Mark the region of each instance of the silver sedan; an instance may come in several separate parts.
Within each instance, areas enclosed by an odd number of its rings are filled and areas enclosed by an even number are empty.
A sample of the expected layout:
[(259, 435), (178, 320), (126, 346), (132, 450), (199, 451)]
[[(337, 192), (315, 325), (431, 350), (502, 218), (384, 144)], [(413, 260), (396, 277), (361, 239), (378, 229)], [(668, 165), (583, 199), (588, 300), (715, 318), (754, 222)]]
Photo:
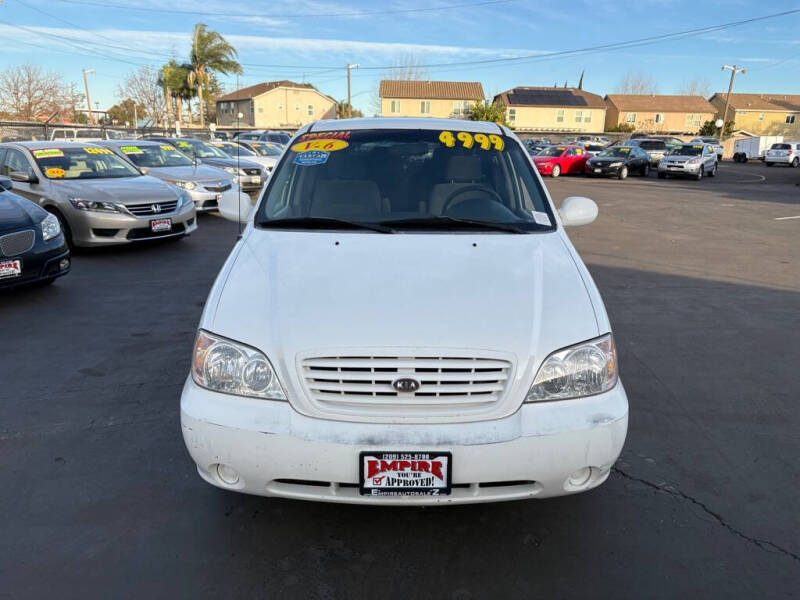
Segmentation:
[(153, 177), (143, 175), (137, 168), (113, 153), (110, 149), (89, 143), (25, 142), (0, 144), (0, 173), (13, 179), (15, 193), (28, 198), (57, 216), (69, 242), (78, 246), (104, 246), (158, 238), (185, 236), (197, 228), (195, 206), (188, 193)]

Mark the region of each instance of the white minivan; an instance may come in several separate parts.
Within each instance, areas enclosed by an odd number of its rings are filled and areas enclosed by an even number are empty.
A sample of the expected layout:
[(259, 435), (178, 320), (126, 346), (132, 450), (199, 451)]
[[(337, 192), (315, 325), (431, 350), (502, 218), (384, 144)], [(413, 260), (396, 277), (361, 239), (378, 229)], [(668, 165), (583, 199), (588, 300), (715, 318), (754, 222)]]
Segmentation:
[(375, 504), (454, 504), (559, 496), (593, 489), (607, 479), (627, 437), (628, 401), (621, 381), (611, 327), (598, 290), (563, 228), (593, 222), (598, 208), (589, 198), (568, 197), (557, 211), (520, 140), (507, 128), (493, 123), (458, 120), (384, 118), (322, 121), (300, 128), (281, 159), (255, 207), (220, 208), (223, 215), (242, 219), (246, 226), (210, 292), (195, 341), (191, 370), (180, 399), (183, 438), (202, 478), (219, 488), (260, 495), (333, 502)]

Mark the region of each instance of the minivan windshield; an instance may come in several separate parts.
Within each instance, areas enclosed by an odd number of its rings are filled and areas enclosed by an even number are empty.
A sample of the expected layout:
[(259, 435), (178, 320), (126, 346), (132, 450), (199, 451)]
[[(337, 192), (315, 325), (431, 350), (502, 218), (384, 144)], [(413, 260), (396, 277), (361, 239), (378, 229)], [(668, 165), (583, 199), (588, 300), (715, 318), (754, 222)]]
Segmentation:
[(674, 147), (669, 153), (670, 155), (689, 156), (694, 156), (701, 155), (703, 151), (704, 146), (701, 144), (694, 144), (692, 145), (679, 145)]
[(502, 135), (450, 130), (376, 130), (318, 132), (303, 135), (287, 150), (272, 177), (256, 217), (256, 225), (264, 228), (293, 227), (301, 229), (334, 228), (358, 225), (362, 228), (382, 231), (480, 229), (518, 233), (553, 229), (555, 222), (543, 190), (522, 147), (512, 138)]
[(107, 148), (97, 147), (54, 147), (30, 150), (39, 168), (47, 179), (58, 180), (93, 179), (132, 177), (141, 176), (140, 172), (133, 166)]
[(193, 161), (174, 147), (168, 144), (138, 144), (133, 143), (120, 145), (119, 149), (126, 157), (129, 160), (139, 167), (153, 168), (168, 167), (189, 166), (193, 165)]

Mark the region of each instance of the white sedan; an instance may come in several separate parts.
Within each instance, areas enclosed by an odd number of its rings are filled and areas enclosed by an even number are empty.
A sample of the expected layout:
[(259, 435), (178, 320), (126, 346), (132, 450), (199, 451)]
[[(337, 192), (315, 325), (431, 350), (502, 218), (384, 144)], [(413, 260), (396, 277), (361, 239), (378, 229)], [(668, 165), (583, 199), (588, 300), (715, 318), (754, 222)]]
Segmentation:
[(627, 437), (628, 402), (619, 374), (614, 338), (599, 292), (563, 228), (593, 222), (598, 208), (589, 198), (568, 197), (557, 210), (519, 140), (509, 129), (495, 124), (460, 120), (388, 119), (322, 121), (301, 128), (252, 211), (246, 206), (221, 211), (230, 218), (242, 214), (246, 229), (222, 268), (206, 302), (192, 354), (192, 366), (181, 396), (181, 425), (186, 446), (202, 479), (223, 489), (261, 495), (332, 502), (374, 504), (455, 504), (558, 496), (590, 490), (606, 481)]

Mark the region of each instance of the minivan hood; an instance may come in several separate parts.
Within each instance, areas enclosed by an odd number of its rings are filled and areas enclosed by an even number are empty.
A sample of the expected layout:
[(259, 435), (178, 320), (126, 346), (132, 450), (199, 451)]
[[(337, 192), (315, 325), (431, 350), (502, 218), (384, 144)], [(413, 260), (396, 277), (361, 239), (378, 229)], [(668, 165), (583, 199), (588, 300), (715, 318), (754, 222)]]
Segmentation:
[(77, 197), (88, 200), (114, 202), (125, 204), (158, 201), (169, 201), (177, 199), (178, 193), (172, 186), (157, 178), (149, 176), (99, 179), (67, 180), (53, 181), (53, 188), (63, 194), (65, 198), (68, 196)]
[(541, 234), (396, 234), (309, 232), (250, 229), (223, 283), (218, 282), (216, 306), (208, 306), (200, 326), (217, 334), (249, 344), (265, 352), (281, 372), (293, 372), (297, 354), (324, 349), (384, 348), (467, 349), (502, 352), (515, 355), (519, 372), (537, 364), (552, 351), (599, 335), (598, 326), (586, 286), (560, 232)]

